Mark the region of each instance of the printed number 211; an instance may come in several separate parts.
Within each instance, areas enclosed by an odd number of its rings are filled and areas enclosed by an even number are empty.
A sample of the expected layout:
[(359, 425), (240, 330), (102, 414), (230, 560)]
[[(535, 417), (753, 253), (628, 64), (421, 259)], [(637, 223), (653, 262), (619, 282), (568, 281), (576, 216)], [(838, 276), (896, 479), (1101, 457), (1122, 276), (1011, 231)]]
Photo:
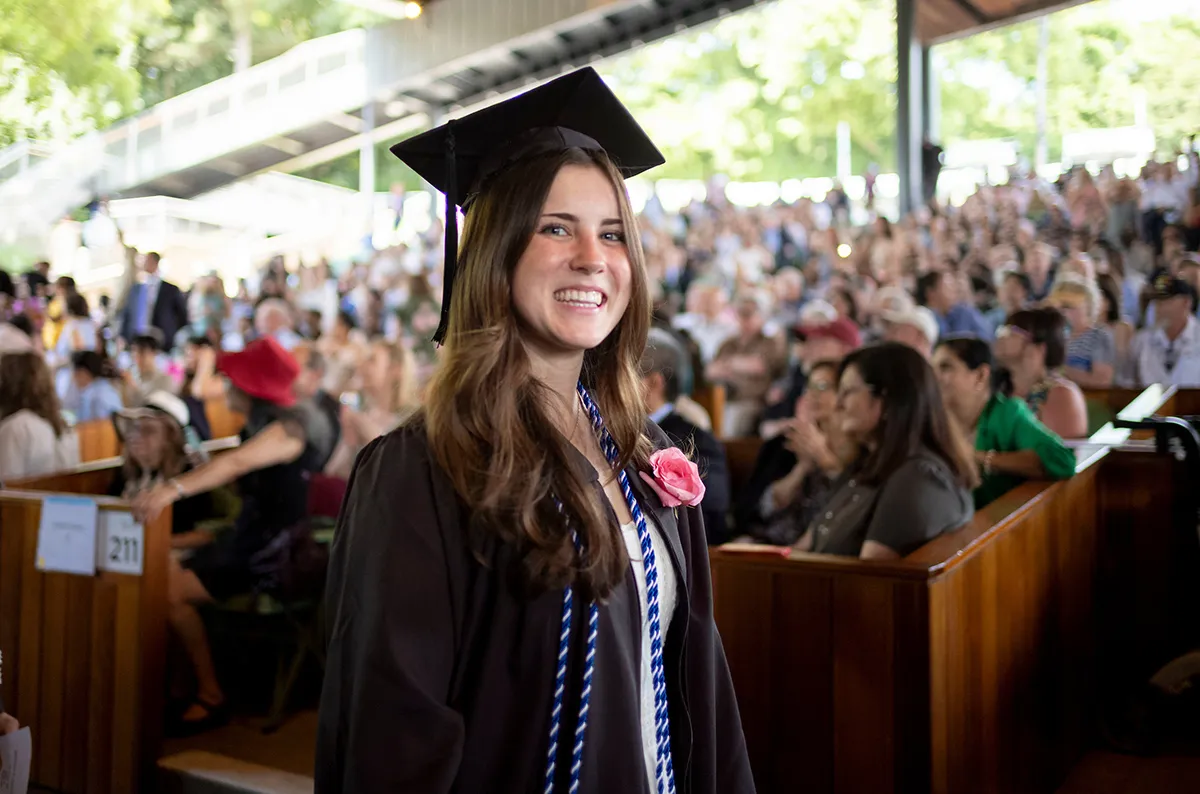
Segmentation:
[(137, 538), (121, 537), (110, 538), (111, 547), (109, 556), (110, 562), (116, 563), (137, 564), (139, 557), (139, 544)]

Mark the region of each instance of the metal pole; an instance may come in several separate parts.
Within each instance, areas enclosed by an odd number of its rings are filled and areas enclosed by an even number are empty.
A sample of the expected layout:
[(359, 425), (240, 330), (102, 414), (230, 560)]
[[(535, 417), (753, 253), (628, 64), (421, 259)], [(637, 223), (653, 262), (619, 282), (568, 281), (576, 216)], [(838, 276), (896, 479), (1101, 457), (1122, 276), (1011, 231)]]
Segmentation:
[(921, 161), (923, 122), (922, 75), (922, 48), (917, 38), (916, 25), (916, 0), (897, 0), (897, 62), (898, 68), (897, 101), (897, 170), (900, 181), (900, 211), (903, 216), (922, 204), (922, 172)]
[(1049, 19), (1046, 15), (1039, 20), (1039, 43), (1037, 69), (1037, 107), (1036, 114), (1037, 140), (1035, 160), (1036, 168), (1040, 171), (1048, 162), (1047, 123), (1048, 63), (1048, 54), (1050, 34)]
[(359, 190), (364, 206), (363, 214), (368, 236), (374, 233), (374, 203), (376, 188), (376, 173), (375, 146), (372, 134), (375, 127), (375, 103), (369, 100), (365, 105), (362, 112), (362, 141), (360, 148)]

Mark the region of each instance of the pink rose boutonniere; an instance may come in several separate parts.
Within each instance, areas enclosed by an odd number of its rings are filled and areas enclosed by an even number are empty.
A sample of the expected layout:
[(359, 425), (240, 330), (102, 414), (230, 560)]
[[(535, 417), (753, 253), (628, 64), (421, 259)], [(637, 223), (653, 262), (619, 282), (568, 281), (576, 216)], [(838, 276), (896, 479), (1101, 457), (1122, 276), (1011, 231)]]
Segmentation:
[(676, 507), (682, 505), (695, 506), (700, 504), (706, 490), (695, 463), (687, 459), (683, 452), (676, 448), (671, 447), (656, 452), (649, 457), (652, 473), (640, 472), (640, 476), (656, 493), (665, 507)]

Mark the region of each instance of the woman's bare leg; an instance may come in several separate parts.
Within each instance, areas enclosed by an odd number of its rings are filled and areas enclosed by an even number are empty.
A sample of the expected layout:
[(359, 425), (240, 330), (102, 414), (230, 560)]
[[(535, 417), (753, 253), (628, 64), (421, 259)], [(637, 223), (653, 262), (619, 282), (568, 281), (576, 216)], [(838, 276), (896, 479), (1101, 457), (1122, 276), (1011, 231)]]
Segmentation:
[[(180, 639), (192, 664), (198, 682), (197, 697), (201, 702), (215, 706), (222, 704), (225, 698), (217, 677), (203, 621), (194, 604), (209, 602), (213, 599), (193, 572), (184, 568), (172, 557), (168, 580), (169, 600), (169, 621)], [(206, 715), (194, 705), (182, 719), (201, 719)]]

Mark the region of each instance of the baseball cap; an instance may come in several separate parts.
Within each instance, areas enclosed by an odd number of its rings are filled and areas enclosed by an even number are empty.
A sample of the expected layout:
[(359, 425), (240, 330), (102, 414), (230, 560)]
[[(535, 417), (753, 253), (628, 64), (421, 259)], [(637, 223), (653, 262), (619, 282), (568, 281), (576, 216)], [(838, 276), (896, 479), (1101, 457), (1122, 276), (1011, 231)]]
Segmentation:
[(858, 348), (861, 344), (861, 336), (858, 327), (852, 322), (845, 318), (839, 318), (831, 322), (802, 326), (796, 329), (797, 336), (804, 341), (819, 339), (832, 339), (840, 342), (850, 348)]
[(1188, 296), (1194, 305), (1197, 299), (1197, 293), (1195, 289), (1190, 283), (1172, 275), (1168, 271), (1162, 270), (1155, 274), (1150, 281), (1150, 300), (1161, 300), (1179, 296)]
[(895, 325), (907, 325), (917, 328), (932, 344), (939, 339), (939, 325), (935, 315), (927, 307), (912, 305), (907, 308), (893, 311), (886, 311), (881, 314), (881, 319), (888, 323)]

